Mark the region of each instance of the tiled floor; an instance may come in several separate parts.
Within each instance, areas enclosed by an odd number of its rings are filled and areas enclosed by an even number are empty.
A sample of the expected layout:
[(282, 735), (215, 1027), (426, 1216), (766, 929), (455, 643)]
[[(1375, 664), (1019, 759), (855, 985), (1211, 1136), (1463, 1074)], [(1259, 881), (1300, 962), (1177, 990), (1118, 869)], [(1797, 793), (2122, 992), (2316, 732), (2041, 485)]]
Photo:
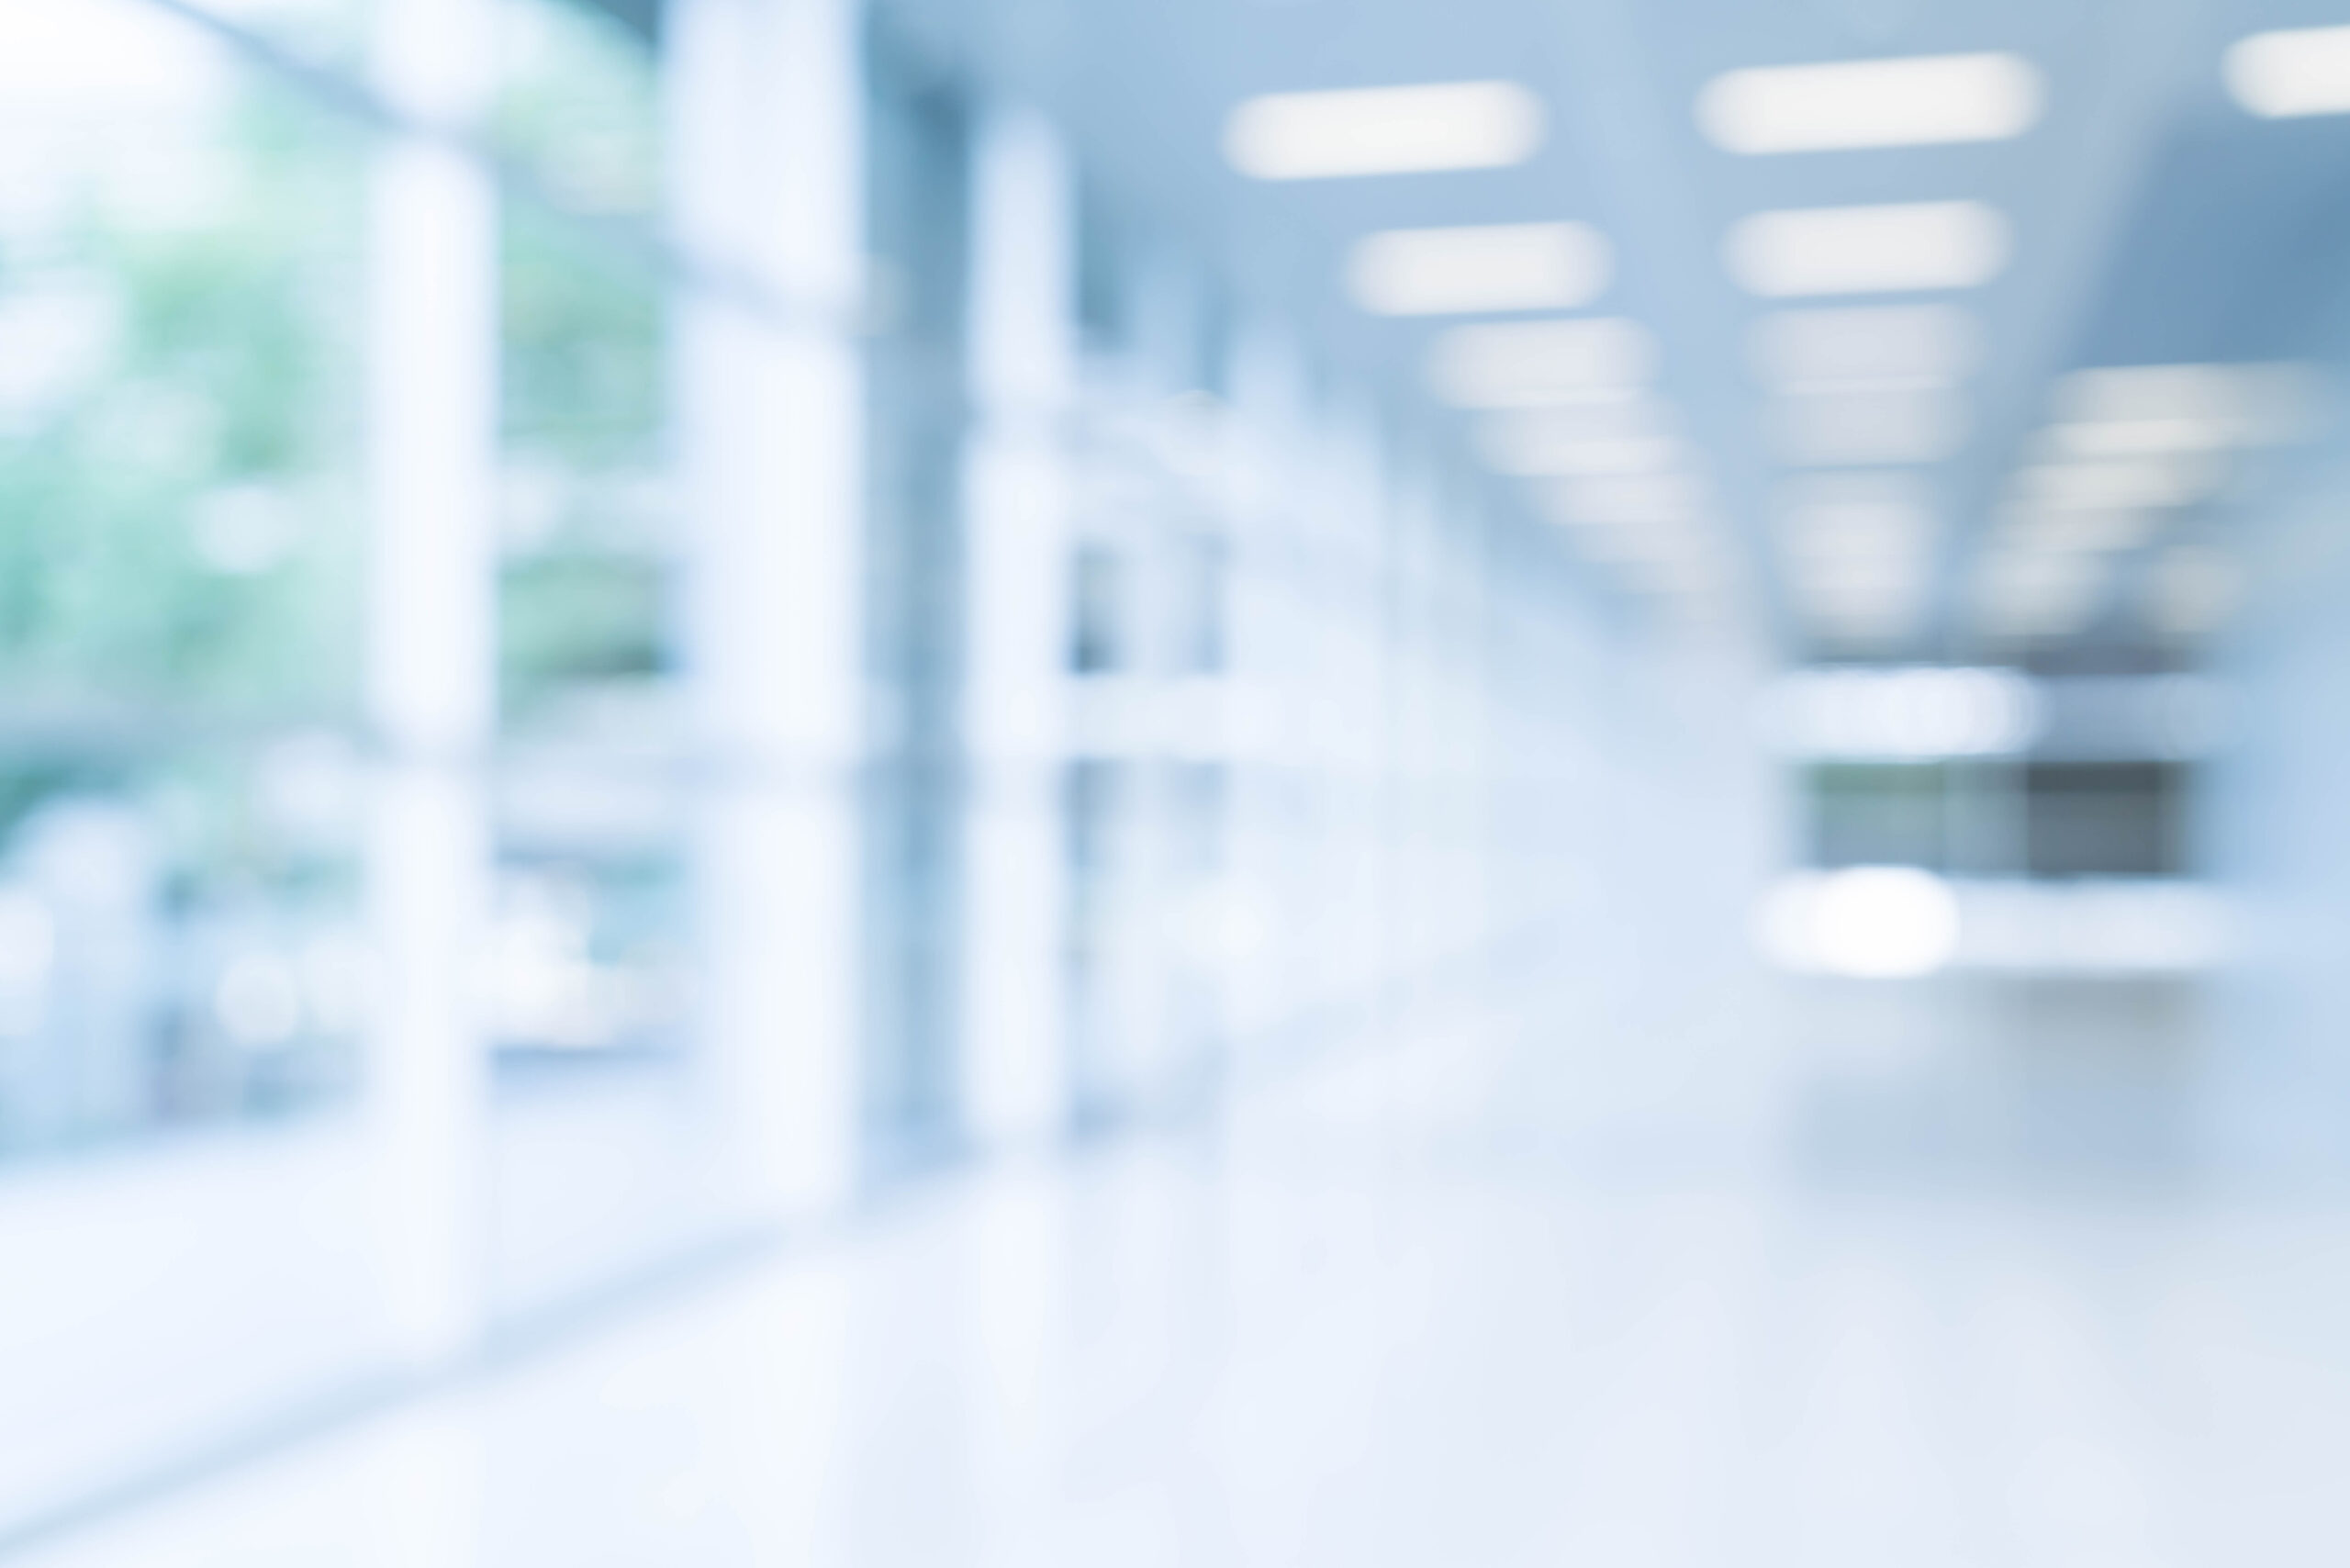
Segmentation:
[(2138, 1026), (2101, 1043), (2061, 1023), (2041, 1059), (2020, 1063), (2016, 1014), (1884, 993), (1791, 1011), (1751, 996), (1694, 1007), (1646, 1048), (1600, 1049), (1521, 1005), (1427, 1028), (1255, 1095), (1220, 1129), (1134, 1142), (1059, 1166), (1006, 1170), (912, 1196), (846, 1241), (740, 1271), (494, 1376), (226, 1475), (54, 1546), (25, 1567), (732, 1568), (750, 1564), (1505, 1568), (1518, 1564), (1696, 1568), (2339, 1564), (2350, 1556), (2350, 1209), (2311, 1193), (2222, 1196), (2165, 1142), (2192, 1040)]

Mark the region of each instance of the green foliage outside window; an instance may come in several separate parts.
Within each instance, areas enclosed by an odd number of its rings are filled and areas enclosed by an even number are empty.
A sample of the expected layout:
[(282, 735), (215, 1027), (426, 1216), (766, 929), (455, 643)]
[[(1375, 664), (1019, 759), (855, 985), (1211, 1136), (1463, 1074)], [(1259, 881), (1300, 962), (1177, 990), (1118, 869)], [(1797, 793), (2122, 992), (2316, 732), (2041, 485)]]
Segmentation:
[(129, 222), (89, 192), (61, 229), (0, 240), (0, 300), (55, 301), (95, 322), (90, 337), (110, 340), (17, 409), (0, 442), (0, 693), (252, 720), (341, 713), (356, 678), (356, 358), (362, 147), (352, 132), (272, 95), (249, 93), (219, 128), (213, 187), (195, 222)]
[(506, 561), (500, 600), (503, 700), (509, 722), (527, 723), (575, 686), (658, 676), (666, 666), (668, 538), (666, 287), (643, 229), (658, 192), (657, 79), (650, 50), (608, 17), (561, 0), (509, 0), (500, 14), (506, 62), (498, 120), (498, 138), (534, 191), (509, 203), (503, 220), (501, 398)]

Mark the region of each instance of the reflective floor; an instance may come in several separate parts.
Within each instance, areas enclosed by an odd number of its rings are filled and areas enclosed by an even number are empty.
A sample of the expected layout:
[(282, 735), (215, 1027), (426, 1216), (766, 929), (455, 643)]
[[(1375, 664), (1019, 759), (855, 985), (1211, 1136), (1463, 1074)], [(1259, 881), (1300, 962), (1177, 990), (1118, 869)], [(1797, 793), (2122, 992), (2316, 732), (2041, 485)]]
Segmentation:
[(845, 1238), (711, 1278), (456, 1389), (218, 1476), (33, 1553), (27, 1568), (838, 1564), (1607, 1565), (2336, 1564), (2350, 1557), (2350, 1206), (2303, 1190), (2232, 1188), (2199, 1171), (2178, 1128), (2204, 1063), (2194, 998), (2156, 984), (2047, 991), (1746, 992), (1698, 998), (1606, 1049), (1525, 994), (1480, 1014), (1434, 1014), (1248, 1094), (1222, 1126), (1148, 1137), (912, 1193)]

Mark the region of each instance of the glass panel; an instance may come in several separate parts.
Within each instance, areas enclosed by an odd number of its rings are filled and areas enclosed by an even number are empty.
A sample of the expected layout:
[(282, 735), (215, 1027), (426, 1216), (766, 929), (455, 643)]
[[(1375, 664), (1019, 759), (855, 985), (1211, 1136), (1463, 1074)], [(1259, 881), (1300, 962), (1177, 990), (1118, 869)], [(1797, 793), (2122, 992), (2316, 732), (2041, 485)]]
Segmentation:
[(495, 133), (501, 151), (529, 173), (543, 196), (566, 210), (591, 215), (652, 216), (658, 209), (662, 158), (658, 67), (651, 35), (652, 5), (590, 5), (564, 0), (500, 0), (498, 17), (501, 71)]
[(580, 706), (608, 701), (621, 686), (642, 699), (667, 670), (666, 597), (673, 532), (666, 458), (663, 283), (651, 270), (563, 218), (518, 203), (504, 223), (501, 523), (505, 554), (501, 610), (503, 708), (509, 733), (596, 722)]
[(1948, 768), (1938, 765), (1832, 765), (1814, 767), (1807, 772), (1813, 863), (1825, 868), (1884, 865), (1940, 868), (1944, 865), (1949, 813)]
[(500, 8), (499, 138), (538, 184), (508, 203), (501, 225), (501, 760), (496, 793), (499, 856), (496, 1034), (507, 1076), (542, 1074), (558, 1063), (667, 1055), (682, 1047), (687, 1007), (685, 814), (669, 622), (676, 533), (668, 444), (666, 280), (643, 228), (598, 220), (649, 213), (658, 202), (657, 64), (647, 39), (599, 10), (549, 0), (508, 0)]
[(350, 1077), (367, 970), (357, 923), (360, 375), (352, 300), (360, 297), (364, 143), (357, 130), (272, 83), (252, 79), (196, 28), (139, 5), (66, 0), (0, 6), (0, 1151), (309, 1104)]
[(871, 788), (864, 803), (866, 974), (862, 1070), (867, 1141), (875, 1166), (885, 1171), (939, 1159), (956, 1144), (962, 785), (958, 714), (964, 636), (960, 483), (968, 396), (964, 351), (966, 121), (961, 100), (877, 23), (867, 126), (869, 234), (880, 311), (868, 350), (867, 661), (874, 689), (887, 694), (887, 723), (876, 727)]
[(364, 61), (371, 10), (377, 0), (185, 0), (191, 8), (263, 41), (295, 63), (341, 71), (356, 71)]
[(2186, 838), (2188, 768), (2180, 763), (2035, 764), (2022, 770), (2024, 823), (2030, 872), (2036, 877), (2179, 877), (2190, 871)]
[(657, 765), (631, 769), (610, 756), (532, 747), (507, 756), (498, 782), (499, 848), (494, 1033), (509, 1077), (540, 1075), (567, 1060), (661, 1058), (685, 1047), (691, 973), (685, 946), (689, 913), (684, 867), (684, 794), (670, 769)]
[(1229, 1024), (1221, 965), (1243, 896), (1229, 844), (1231, 768), (1214, 716), (1225, 702), (1227, 555), (1214, 481), (1217, 459), (1199, 399), (1135, 394), (1133, 366), (1103, 359), (1089, 379), (1079, 455), (1079, 536), (1071, 563), (1072, 649), (1085, 755), (1068, 779), (1073, 1060), (1081, 1118), (1101, 1124), (1164, 1108), (1196, 1093), (1213, 1074)]

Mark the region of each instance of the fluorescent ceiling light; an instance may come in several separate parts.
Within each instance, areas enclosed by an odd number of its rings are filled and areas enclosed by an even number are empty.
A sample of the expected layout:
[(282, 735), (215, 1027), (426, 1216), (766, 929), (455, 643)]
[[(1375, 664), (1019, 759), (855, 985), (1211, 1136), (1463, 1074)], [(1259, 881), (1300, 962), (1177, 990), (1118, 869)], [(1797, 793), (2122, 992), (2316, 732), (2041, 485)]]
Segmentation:
[(1484, 324), (1451, 328), (1438, 342), (1430, 360), (1429, 380), (1438, 396), (1456, 407), (1514, 408), (1633, 396), (1655, 378), (1658, 356), (1652, 336), (1638, 323), (1621, 319), (1595, 319)]
[(1783, 567), (1791, 601), (1814, 629), (1853, 639), (1892, 639), (1915, 631), (1929, 606), (1932, 578), (1930, 544), (1931, 519), (1919, 513), (1864, 519), (1856, 505), (1851, 520), (1877, 525), (1841, 538), (1828, 532), (1802, 541), (1785, 555)]
[(2018, 673), (2000, 669), (1930, 666), (1886, 669), (1812, 669), (1782, 676), (1765, 690), (1759, 713), (1767, 738), (1783, 753), (1821, 759), (1887, 760), (2012, 755), (2030, 749), (2047, 730), (2045, 705), (2034, 683)]
[(2013, 553), (1988, 557), (1977, 580), (1975, 603), (1977, 616), (1986, 632), (2022, 637), (2067, 635), (2085, 630), (2095, 620), (2112, 576), (2104, 557), (2095, 554), (2069, 553)]
[(1486, 81), (1272, 95), (1251, 99), (1236, 107), (1226, 122), (1224, 143), (1227, 159), (1240, 173), (1261, 180), (1282, 181), (1503, 167), (1523, 162), (1540, 147), (1544, 134), (1544, 106), (1531, 91), (1513, 82)]
[(2000, 514), (1999, 541), (2006, 546), (2039, 553), (2118, 552), (2134, 549), (2151, 541), (2161, 529), (2157, 515), (2141, 510), (2048, 510), (2013, 508)]
[(1408, 316), (1576, 308), (1588, 303), (1606, 287), (1612, 274), (1612, 252), (1606, 239), (1589, 226), (1570, 222), (1389, 230), (1366, 237), (1354, 246), (1348, 274), (1350, 294), (1361, 308), (1374, 314)]
[(1488, 465), (1496, 472), (1519, 476), (1559, 476), (1656, 473), (1672, 470), (1682, 452), (1677, 443), (1669, 440), (1623, 439), (1591, 441), (1560, 440), (1539, 431), (1504, 429), (1482, 432), (1478, 445)]
[(2042, 465), (2019, 470), (2011, 484), (2011, 496), (2022, 506), (2045, 510), (2127, 510), (2184, 507), (2209, 498), (2225, 478), (2224, 465), (2208, 459), (2183, 457), (2168, 459)]
[(2180, 546), (2164, 552), (2151, 566), (2144, 587), (2143, 614), (2155, 630), (2168, 636), (2184, 637), (2207, 635), (2225, 624), (2241, 604), (2244, 586), (2243, 571), (2232, 558), (2209, 548)]
[(1801, 555), (1790, 558), (1785, 565), (1789, 577), (1799, 585), (1820, 590), (1886, 589), (1897, 585), (1917, 585), (1929, 576), (1929, 558), (1922, 551), (1902, 550), (1853, 555)]
[(1478, 445), (1489, 465), (1498, 472), (1522, 476), (1569, 476), (1659, 472), (1673, 468), (1683, 454), (1667, 411), (1652, 401), (1629, 400), (1573, 405), (1492, 415), (1483, 421), (1477, 434)]
[(1554, 440), (1574, 442), (1639, 440), (1671, 440), (1679, 429), (1670, 408), (1658, 398), (1630, 398), (1553, 405), (1491, 416), (1483, 422), (1486, 429), (1540, 434)]
[(1919, 618), (1914, 610), (1897, 609), (1890, 612), (1839, 613), (1814, 612), (1807, 618), (1811, 637), (1818, 643), (1857, 646), (1897, 644), (1910, 638), (1919, 628)]
[(1768, 413), (1774, 443), (1782, 460), (1797, 466), (1846, 466), (1930, 463), (1947, 459), (1964, 444), (1968, 422), (1964, 406), (1956, 395), (1941, 391), (1822, 394), (1778, 398)]
[(2021, 135), (2039, 119), (2044, 96), (2040, 73), (2030, 62), (2007, 53), (1975, 53), (1740, 70), (1717, 77), (1702, 90), (1695, 107), (1698, 122), (1707, 138), (1725, 150), (1746, 155), (2000, 140)]
[(1812, 637), (1822, 642), (1887, 644), (1900, 643), (1916, 631), (1921, 619), (1915, 605), (1895, 605), (1882, 608), (1851, 609), (1804, 606), (1805, 619)]
[[(2232, 428), (2228, 444), (2255, 444), (2290, 440), (2304, 428), (2314, 396), (2306, 368), (2289, 364), (2206, 364), (2103, 367), (2073, 372), (2058, 383), (2051, 403), (2057, 421), (2073, 425), (2176, 425), (2178, 439), (2187, 440), (2186, 424)], [(2143, 430), (2139, 435), (2149, 440), (2154, 432)]]
[(1980, 335), (1975, 317), (1953, 305), (1935, 304), (1785, 310), (1766, 315), (1755, 323), (1749, 335), (1750, 360), (1758, 381), (1780, 392), (1853, 391), (1951, 386), (1973, 371), (1980, 354)]
[(1733, 277), (1752, 294), (1772, 297), (1916, 291), (1972, 287), (1987, 282), (2004, 269), (2011, 251), (2008, 220), (1998, 209), (1973, 200), (1783, 210), (1756, 214), (1739, 222), (1729, 233), (1725, 256)]
[(1930, 603), (1930, 579), (1924, 571), (1848, 573), (1826, 580), (1791, 582), (1789, 599), (1815, 633), (1853, 641), (1896, 641), (1917, 632)]
[(2243, 392), (2234, 368), (2217, 364), (2167, 364), (2092, 368), (2070, 373), (2058, 383), (2052, 402), (2061, 419), (2076, 422), (2126, 421), (2162, 419), (2228, 417), (2237, 412)]
[(1925, 574), (1913, 569), (1864, 567), (1791, 577), (1787, 589), (1790, 600), (1807, 620), (1839, 622), (1888, 627), (1913, 622), (1927, 598)]
[(1897, 644), (1913, 637), (1921, 629), (1926, 605), (1923, 594), (1914, 594), (1849, 601), (1802, 601), (1797, 606), (1813, 638), (1821, 642), (1857, 645)]
[(2264, 32), (2241, 39), (2227, 51), (2222, 71), (2230, 91), (2242, 107), (2257, 116), (2273, 118), (2350, 113), (2350, 26)]
[(1783, 487), (1778, 500), (1778, 529), (1784, 549), (1790, 554), (1814, 559), (1922, 558), (1938, 529), (1925, 489), (1909, 476), (1896, 474), (1814, 475)]
[[(1687, 546), (1672, 553), (1618, 555), (1609, 563), (1656, 588), (1695, 590), (1721, 586), (1723, 576), (1719, 558), (1694, 536), (1687, 536)], [(1615, 536), (1585, 535), (1586, 541)]]
[(1905, 562), (1923, 558), (1922, 540), (1930, 533), (1930, 519), (1913, 514), (1889, 512), (1874, 516), (1856, 513), (1830, 526), (1822, 520), (1807, 519), (1802, 525), (1788, 529), (1783, 536), (1783, 553), (1792, 570), (1803, 571), (1859, 563), (1870, 564)]
[(1705, 546), (1695, 530), (1682, 527), (1659, 527), (1655, 528), (1578, 529), (1575, 535), (1578, 551), (1589, 559), (1618, 566), (1642, 566), (1660, 569), (1694, 563), (1705, 554)]
[(1886, 558), (1882, 560), (1810, 561), (1796, 563), (1789, 574), (1795, 591), (1807, 605), (1874, 610), (1896, 604), (1909, 605), (1922, 596), (1930, 576), (1921, 561)]
[(1546, 509), (1554, 519), (1572, 527), (1597, 529), (1669, 529), (1694, 523), (1703, 516), (1706, 503), (1705, 487), (1696, 480), (1684, 474), (1569, 479), (1545, 487)]
[(1722, 570), (1714, 557), (1703, 555), (1660, 561), (1641, 560), (1608, 563), (1623, 577), (1626, 587), (1635, 593), (1669, 598), (1700, 598), (1718, 594), (1727, 585)]
[(2040, 449), (2050, 461), (2070, 461), (2221, 452), (2247, 442), (2251, 428), (2244, 421), (2229, 419), (2182, 417), (2058, 424), (2044, 430), (2040, 438)]

